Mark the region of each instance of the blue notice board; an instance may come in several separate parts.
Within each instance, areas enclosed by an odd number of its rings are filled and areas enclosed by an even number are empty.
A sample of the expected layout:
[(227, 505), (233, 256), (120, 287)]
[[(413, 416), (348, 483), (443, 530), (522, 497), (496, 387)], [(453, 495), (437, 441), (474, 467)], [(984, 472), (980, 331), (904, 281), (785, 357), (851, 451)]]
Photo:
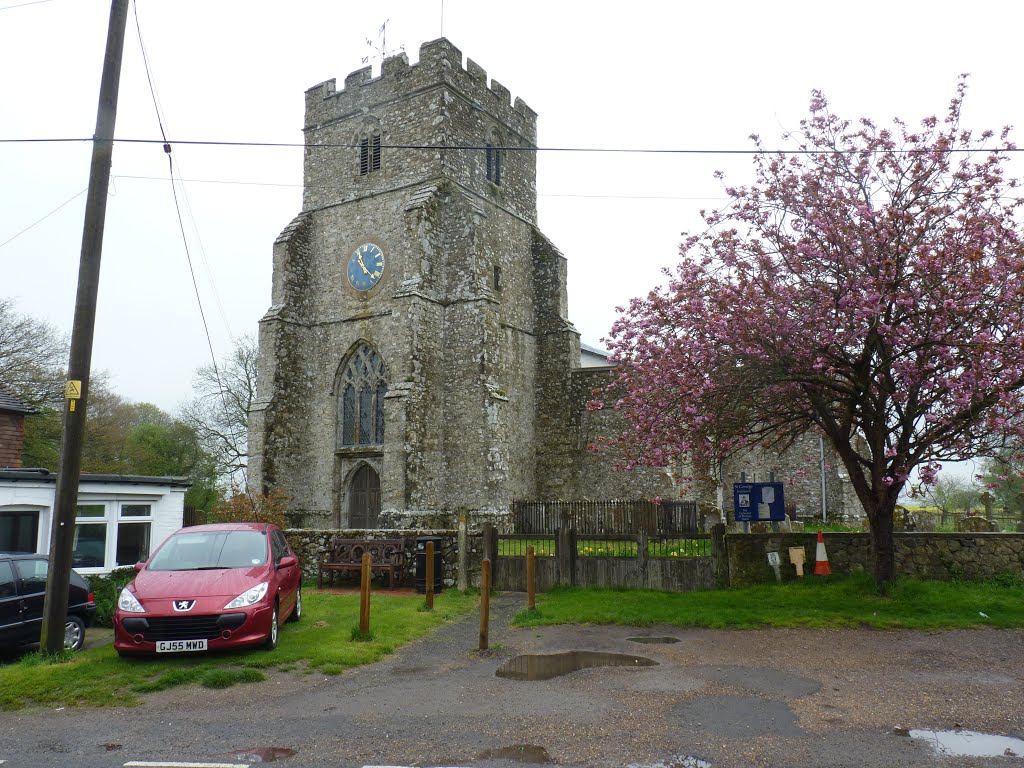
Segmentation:
[(736, 522), (785, 521), (785, 507), (783, 487), (783, 482), (771, 482), (769, 483), (737, 483), (733, 485), (734, 499), (734, 518)]

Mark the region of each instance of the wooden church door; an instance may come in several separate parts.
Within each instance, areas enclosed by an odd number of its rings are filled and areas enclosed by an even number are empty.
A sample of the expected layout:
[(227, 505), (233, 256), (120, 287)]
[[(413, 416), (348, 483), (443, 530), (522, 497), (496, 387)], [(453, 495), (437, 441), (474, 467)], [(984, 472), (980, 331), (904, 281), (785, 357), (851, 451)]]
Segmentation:
[(381, 508), (380, 491), (380, 481), (377, 472), (369, 465), (363, 464), (356, 472), (352, 479), (350, 488), (349, 517), (349, 528), (376, 528)]

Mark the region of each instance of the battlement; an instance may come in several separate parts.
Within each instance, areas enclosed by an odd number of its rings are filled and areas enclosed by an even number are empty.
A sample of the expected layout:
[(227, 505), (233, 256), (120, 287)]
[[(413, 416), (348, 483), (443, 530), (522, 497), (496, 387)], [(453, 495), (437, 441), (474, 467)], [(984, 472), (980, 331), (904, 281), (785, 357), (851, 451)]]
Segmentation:
[(420, 46), (418, 63), (411, 65), (405, 52), (387, 58), (383, 61), (380, 76), (373, 78), (371, 66), (364, 67), (345, 76), (343, 90), (337, 90), (335, 78), (307, 89), (305, 96), (307, 129), (339, 118), (373, 110), (376, 105), (406, 93), (411, 93), (439, 83), (447, 83), (464, 93), (478, 108), (493, 112), (503, 123), (530, 140), (535, 140), (537, 115), (520, 97), (512, 101), (509, 89), (492, 78), (488, 85), (487, 72), (473, 60), (467, 59), (464, 67), (462, 52), (443, 37)]

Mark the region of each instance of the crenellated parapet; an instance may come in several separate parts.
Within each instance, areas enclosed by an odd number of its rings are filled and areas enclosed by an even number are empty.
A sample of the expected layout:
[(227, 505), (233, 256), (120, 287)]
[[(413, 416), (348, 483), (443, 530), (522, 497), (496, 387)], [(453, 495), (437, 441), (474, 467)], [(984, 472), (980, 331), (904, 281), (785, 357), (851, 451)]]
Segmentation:
[(338, 91), (335, 79), (328, 80), (307, 90), (305, 94), (305, 126), (307, 130), (318, 128), (337, 120), (372, 111), (399, 93), (410, 93), (443, 83), (462, 94), (474, 108), (492, 114), (502, 124), (510, 128), (526, 142), (532, 144), (536, 142), (536, 113), (519, 97), (513, 101), (509, 90), (495, 79), (488, 80), (486, 71), (474, 61), (467, 59), (464, 66), (462, 52), (446, 39), (442, 38), (424, 44), (420, 47), (418, 63), (410, 65), (405, 52), (383, 60), (380, 77), (372, 78), (372, 69), (368, 66), (352, 72), (345, 78), (343, 89)]

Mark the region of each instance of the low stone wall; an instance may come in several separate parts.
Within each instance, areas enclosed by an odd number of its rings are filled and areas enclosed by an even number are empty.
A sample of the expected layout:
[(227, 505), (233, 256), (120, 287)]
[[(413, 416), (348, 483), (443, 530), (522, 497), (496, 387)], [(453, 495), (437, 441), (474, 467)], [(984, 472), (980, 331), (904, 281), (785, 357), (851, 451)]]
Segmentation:
[[(446, 548), (457, 542), (457, 531), (449, 529), (399, 529), (393, 530), (375, 529), (331, 530), (290, 529), (285, 532), (291, 546), (299, 558), (305, 578), (317, 579), (319, 564), (325, 560), (332, 539), (336, 537), (351, 539), (405, 539), (407, 568), (402, 584), (406, 586), (413, 586), (415, 577), (415, 545), (417, 537), (428, 536), (440, 536), (444, 538)], [(467, 537), (468, 546), (467, 571), (467, 584), (478, 587), (480, 576), (480, 562), (482, 558), (482, 536), (471, 532)], [(458, 561), (456, 547), (452, 546), (452, 555), (443, 561), (443, 581), (449, 587), (456, 585)]]
[[(971, 580), (989, 578), (1005, 573), (1024, 575), (1024, 533), (970, 533), (894, 533), (895, 558), (897, 575), (940, 580), (959, 578)], [(774, 573), (768, 564), (767, 552), (779, 551), (783, 580), (797, 579), (788, 551), (790, 547), (802, 547), (805, 554), (805, 574), (813, 573), (817, 537), (816, 533), (799, 533), (729, 534), (725, 538), (730, 586), (741, 586), (775, 581)], [(825, 533), (824, 537), (830, 566), (833, 573), (847, 573), (874, 570), (869, 533)]]
[[(1024, 576), (1024, 533), (895, 533), (894, 538), (897, 575), (942, 580), (957, 578), (971, 580), (989, 578), (1007, 573)], [(734, 587), (774, 582), (774, 573), (768, 564), (767, 552), (776, 551), (780, 553), (782, 579), (787, 581), (797, 578), (788, 551), (792, 546), (804, 549), (806, 575), (813, 574), (817, 533), (773, 533), (725, 534), (723, 546), (714, 548), (707, 573), (701, 577), (701, 588), (714, 588), (714, 572), (723, 571), (720, 581)], [(305, 577), (315, 579), (333, 537), (360, 539), (405, 538), (408, 565), (403, 584), (413, 586), (415, 577), (415, 541), (420, 536), (442, 536), (446, 547), (457, 542), (457, 531), (449, 529), (348, 530), (323, 530), (291, 529), (285, 534), (300, 560)], [(832, 572), (840, 574), (874, 570), (869, 534), (864, 533), (825, 533), (824, 538)], [(468, 536), (467, 584), (479, 587), (481, 561), (484, 555), (484, 541), (480, 533), (470, 532)], [(452, 555), (444, 560), (443, 580), (447, 587), (455, 586), (458, 578), (458, 557), (452, 545)], [(715, 552), (724, 552), (725, 561), (715, 564)], [(667, 588), (659, 583), (647, 587)], [(500, 558), (503, 563), (516, 558)]]

